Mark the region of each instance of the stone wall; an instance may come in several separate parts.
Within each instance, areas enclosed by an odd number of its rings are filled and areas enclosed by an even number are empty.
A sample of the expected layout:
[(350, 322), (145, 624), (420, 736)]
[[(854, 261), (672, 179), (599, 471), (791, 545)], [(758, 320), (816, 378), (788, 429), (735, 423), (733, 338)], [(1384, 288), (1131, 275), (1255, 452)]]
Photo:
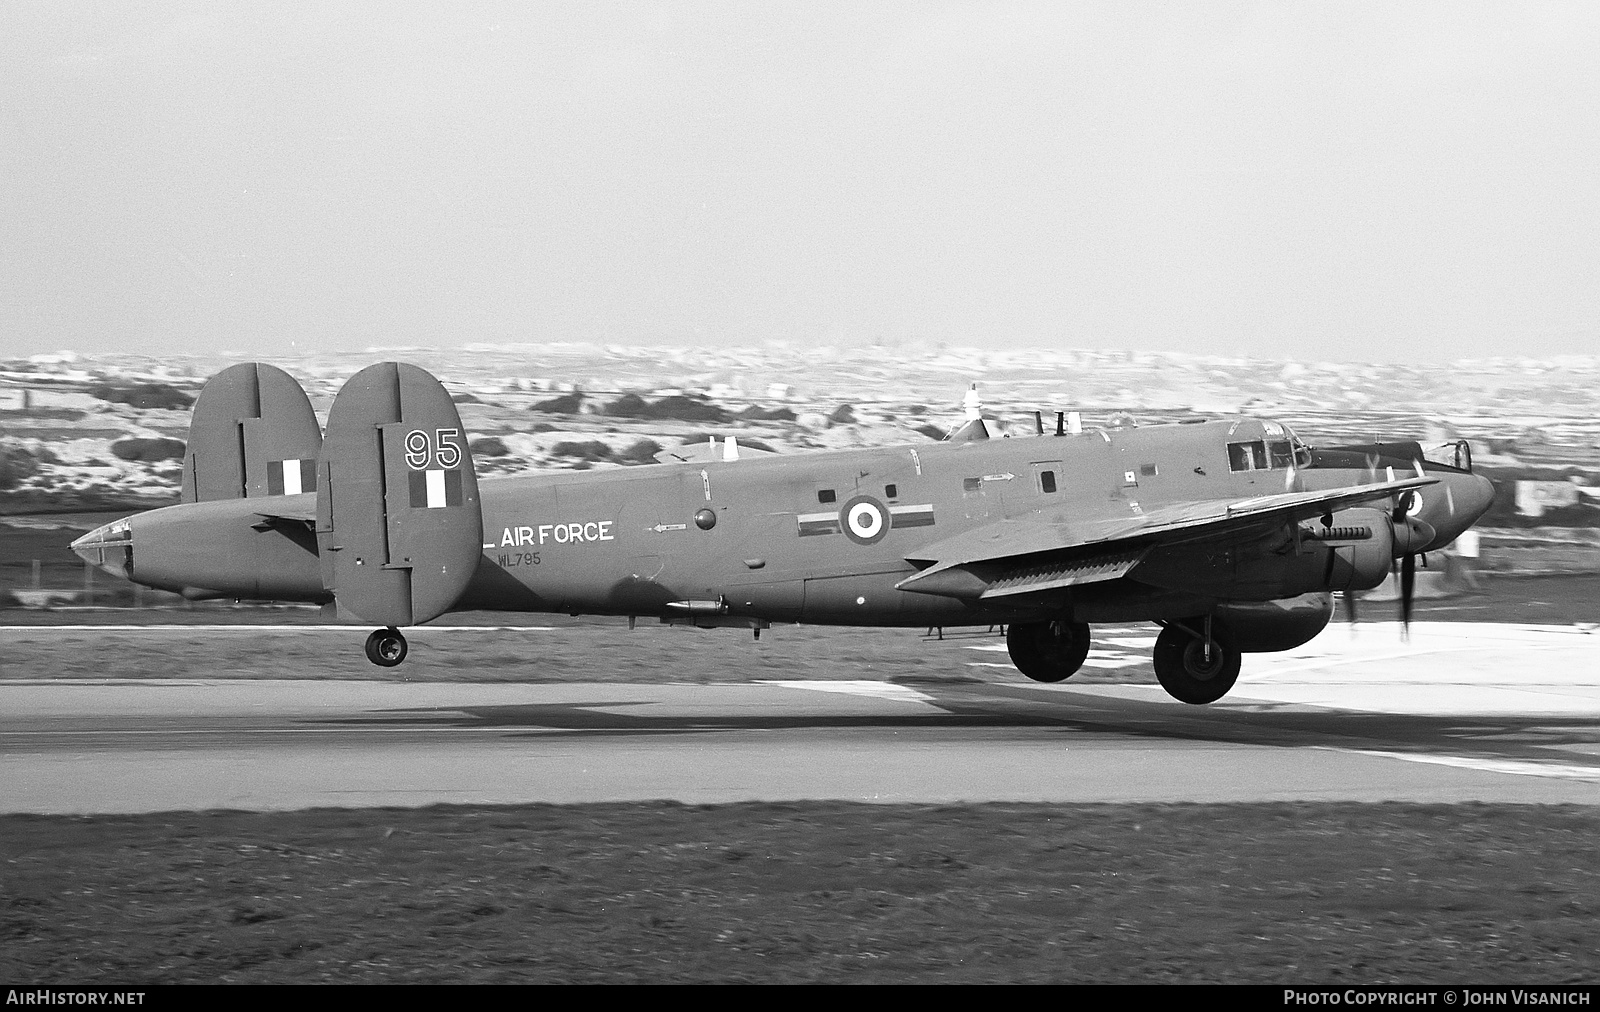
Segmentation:
[(1594, 573), (1600, 572), (1600, 528), (1539, 527), (1524, 529), (1480, 529), (1480, 556), (1477, 567), (1480, 572), (1508, 575), (1548, 575)]

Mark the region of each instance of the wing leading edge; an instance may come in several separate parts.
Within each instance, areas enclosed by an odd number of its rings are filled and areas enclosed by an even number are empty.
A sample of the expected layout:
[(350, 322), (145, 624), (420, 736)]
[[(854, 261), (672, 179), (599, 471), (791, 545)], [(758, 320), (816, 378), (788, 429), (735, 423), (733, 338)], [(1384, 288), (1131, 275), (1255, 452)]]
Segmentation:
[(908, 561), (926, 567), (896, 585), (900, 590), (965, 598), (992, 599), (1120, 578), (1134, 568), (1153, 548), (1230, 535), (1249, 534), (1432, 485), (1437, 479), (1421, 476), (1326, 490), (1288, 492), (1251, 498), (1180, 503), (1128, 515), (1073, 523), (1056, 523), (1034, 519), (1004, 519), (919, 549), (905, 556)]

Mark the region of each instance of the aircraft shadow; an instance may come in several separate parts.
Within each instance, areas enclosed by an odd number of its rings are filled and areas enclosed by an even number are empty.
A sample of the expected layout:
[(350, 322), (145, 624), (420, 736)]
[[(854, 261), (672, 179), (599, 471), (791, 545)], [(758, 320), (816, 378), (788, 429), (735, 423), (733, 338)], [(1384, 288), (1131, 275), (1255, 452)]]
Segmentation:
[[(1426, 715), (1344, 710), (1313, 710), (1288, 704), (1257, 704), (1244, 709), (1221, 704), (1209, 707), (1180, 706), (1161, 699), (1114, 699), (1084, 695), (1072, 699), (1081, 725), (1132, 736), (1229, 744), (1260, 745), (1302, 748), (1310, 746), (1436, 755), (1446, 754), (1468, 758), (1593, 766), (1600, 774), (1600, 718), (1543, 714)], [(1060, 702), (1061, 691), (1014, 686), (993, 686), (1021, 695), (1050, 695)]]
[(343, 718), (319, 723), (400, 729), (453, 728), (535, 737), (544, 732), (601, 737), (702, 734), (771, 730), (928, 729), (1042, 730), (1079, 736), (1295, 748), (1315, 747), (1456, 756), (1472, 759), (1593, 766), (1600, 775), (1600, 718), (1541, 715), (1444, 716), (1282, 708), (1189, 707), (1159, 699), (1129, 699), (1011, 684), (965, 683), (924, 690), (931, 698), (912, 712), (859, 714), (781, 710), (732, 714), (638, 712), (637, 708), (661, 709), (651, 702), (617, 697), (568, 702), (388, 710), (358, 719)]
[(941, 707), (939, 712), (896, 714), (763, 713), (734, 715), (629, 713), (619, 708), (651, 705), (635, 700), (596, 700), (569, 703), (523, 704), (385, 711), (383, 715), (353, 721), (346, 719), (325, 722), (346, 725), (406, 727), (445, 727), (515, 732), (522, 729), (606, 736), (845, 728), (944, 728), (967, 727), (1002, 728), (1063, 728), (1061, 719), (1043, 714), (1013, 714), (974, 710), (967, 712)]

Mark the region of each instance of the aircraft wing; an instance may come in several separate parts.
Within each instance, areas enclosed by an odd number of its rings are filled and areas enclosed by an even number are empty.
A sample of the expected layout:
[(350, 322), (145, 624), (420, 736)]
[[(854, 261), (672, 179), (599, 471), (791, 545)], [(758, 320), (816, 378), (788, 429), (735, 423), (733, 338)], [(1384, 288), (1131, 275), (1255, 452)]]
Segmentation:
[(705, 462), (731, 460), (752, 457), (776, 455), (776, 451), (759, 449), (748, 445), (738, 444), (736, 438), (732, 437), (720, 444), (713, 437), (706, 443), (693, 443), (662, 450), (654, 455), (657, 461), (663, 463)]
[(1185, 502), (1122, 516), (1061, 523), (1032, 518), (1000, 520), (908, 553), (907, 561), (927, 567), (896, 585), (901, 590), (967, 598), (991, 599), (1121, 578), (1154, 548), (1217, 537), (1261, 531), (1437, 483), (1437, 479), (1421, 476), (1325, 490), (1288, 492), (1256, 497)]

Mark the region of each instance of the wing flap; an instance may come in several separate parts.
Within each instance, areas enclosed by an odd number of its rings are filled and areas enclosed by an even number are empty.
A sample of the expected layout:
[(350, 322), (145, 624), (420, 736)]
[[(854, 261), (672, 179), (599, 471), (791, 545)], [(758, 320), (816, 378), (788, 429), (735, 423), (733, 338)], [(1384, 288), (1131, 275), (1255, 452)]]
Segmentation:
[(1078, 585), (1113, 580), (1124, 576), (1149, 553), (1150, 545), (1126, 551), (1096, 552), (1065, 558), (1059, 556), (1040, 562), (980, 562), (931, 567), (898, 583), (898, 590), (962, 598), (995, 599), (1036, 593)]
[(1015, 567), (996, 579), (978, 596), (982, 599), (991, 599), (1021, 595), (1116, 579), (1125, 575), (1138, 564), (1151, 549), (1147, 547), (1133, 551), (1096, 555), (1078, 559)]

